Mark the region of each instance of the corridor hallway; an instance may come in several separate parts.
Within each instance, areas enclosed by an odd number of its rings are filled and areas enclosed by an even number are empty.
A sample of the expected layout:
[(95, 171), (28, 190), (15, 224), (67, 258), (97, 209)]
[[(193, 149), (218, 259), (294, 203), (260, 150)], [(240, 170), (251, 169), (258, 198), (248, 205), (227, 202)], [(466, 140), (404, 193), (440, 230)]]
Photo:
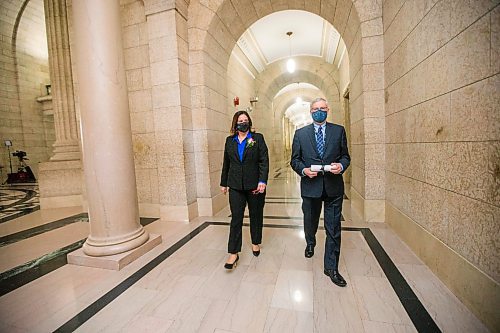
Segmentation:
[(79, 208), (41, 210), (0, 223), (0, 252), (2, 295), (0, 299), (0, 332), (136, 332), (418, 332), (488, 332), (485, 327), (444, 285), (400, 239), (385, 223), (354, 224), (351, 219), (349, 193), (344, 201), (342, 246), (340, 271), (349, 283), (346, 288), (336, 287), (323, 273), (324, 229), (318, 230), (318, 245), (313, 259), (305, 259), (299, 179), (286, 164), (271, 169), (264, 216), (264, 235), (261, 255), (255, 258), (251, 252), (248, 225), (244, 228), (243, 246), (239, 264), (233, 271), (225, 270), (229, 215), (227, 207), (216, 216), (198, 218), (190, 222), (168, 222), (157, 219), (140, 219), (150, 234), (161, 234), (163, 242), (145, 255), (118, 271), (64, 264), (65, 255), (59, 255), (80, 246), (88, 233), (88, 219)]

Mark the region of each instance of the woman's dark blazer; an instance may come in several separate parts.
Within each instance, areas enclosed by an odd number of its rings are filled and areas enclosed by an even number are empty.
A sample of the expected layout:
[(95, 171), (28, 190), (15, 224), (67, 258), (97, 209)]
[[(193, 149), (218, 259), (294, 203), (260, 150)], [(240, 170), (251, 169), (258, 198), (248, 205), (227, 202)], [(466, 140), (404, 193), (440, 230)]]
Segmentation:
[(251, 133), (252, 137), (255, 142), (251, 147), (246, 146), (244, 152), (242, 161), (239, 159), (237, 142), (234, 139), (234, 135), (227, 137), (225, 144), (223, 165), (222, 169), (220, 186), (227, 187), (237, 190), (253, 190), (257, 188), (259, 181), (267, 182), (268, 178), (269, 166), (268, 149), (262, 134), (258, 133)]

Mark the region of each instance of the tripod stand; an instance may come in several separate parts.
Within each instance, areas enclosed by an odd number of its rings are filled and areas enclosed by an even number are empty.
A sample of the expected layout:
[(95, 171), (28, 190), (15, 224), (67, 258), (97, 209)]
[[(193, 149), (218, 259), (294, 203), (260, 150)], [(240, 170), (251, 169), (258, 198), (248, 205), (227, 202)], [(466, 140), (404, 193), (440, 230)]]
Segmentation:
[[(11, 171), (8, 175), (7, 184), (17, 183), (29, 183), (36, 182), (36, 179), (31, 169), (24, 161), (29, 159), (25, 157), (26, 152), (17, 150), (11, 155), (18, 157), (20, 165), (17, 172), (15, 173), (12, 172), (12, 166)], [(10, 153), (9, 156), (10, 159)]]
[(8, 150), (9, 161), (10, 169), (10, 173), (13, 173), (12, 167), (12, 163), (10, 150), (10, 146), (7, 146)]
[[(8, 150), (9, 163), (10, 169), (10, 174), (13, 174), (12, 163), (11, 155), (10, 151), (10, 147), (12, 144), (13, 143), (9, 140), (5, 140), (4, 143)], [(7, 181), (0, 183), (3, 185), (9, 182), (9, 179), (5, 180)], [(2, 175), (2, 180), (3, 178), (3, 173)], [(9, 175), (9, 173), (6, 174)]]

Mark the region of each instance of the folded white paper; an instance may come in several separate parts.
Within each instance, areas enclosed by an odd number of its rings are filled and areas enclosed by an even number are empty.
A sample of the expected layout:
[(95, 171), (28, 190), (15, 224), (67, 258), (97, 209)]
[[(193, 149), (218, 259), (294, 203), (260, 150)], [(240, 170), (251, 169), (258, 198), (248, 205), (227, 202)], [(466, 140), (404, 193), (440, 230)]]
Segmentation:
[(331, 165), (311, 165), (311, 171), (316, 172), (322, 171), (329, 172), (331, 171)]

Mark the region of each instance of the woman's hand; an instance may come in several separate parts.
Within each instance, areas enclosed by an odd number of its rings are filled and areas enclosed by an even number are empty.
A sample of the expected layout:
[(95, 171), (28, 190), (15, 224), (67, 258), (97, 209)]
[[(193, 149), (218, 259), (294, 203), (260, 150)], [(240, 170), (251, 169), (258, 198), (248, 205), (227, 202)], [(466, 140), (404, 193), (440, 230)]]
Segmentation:
[(222, 187), (221, 185), (221, 192), (225, 195), (228, 191), (228, 187)]
[(259, 183), (257, 188), (256, 191), (258, 193), (264, 193), (266, 188), (266, 184), (264, 183)]

